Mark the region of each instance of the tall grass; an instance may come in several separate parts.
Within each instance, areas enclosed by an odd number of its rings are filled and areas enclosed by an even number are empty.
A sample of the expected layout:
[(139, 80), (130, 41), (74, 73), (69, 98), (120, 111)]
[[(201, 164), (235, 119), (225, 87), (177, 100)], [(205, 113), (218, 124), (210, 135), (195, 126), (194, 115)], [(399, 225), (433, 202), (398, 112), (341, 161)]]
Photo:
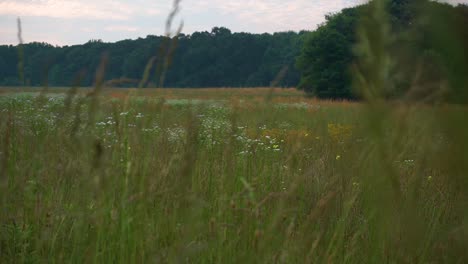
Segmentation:
[(384, 89), (392, 86), (391, 57), (386, 49), (388, 33), (382, 7), (377, 3), (368, 27), (364, 21), (357, 50), (361, 53), (355, 84), (366, 94), (367, 103), (324, 102), (301, 98), (301, 94), (286, 90), (223, 90), (216, 93), (211, 90), (170, 90), (144, 91), (140, 94), (106, 91), (100, 74), (95, 90), (87, 96), (77, 88), (64, 95), (50, 95), (40, 100), (33, 95), (17, 94), (0, 97), (0, 259), (6, 263), (176, 263), (180, 262), (201, 263), (467, 263), (468, 224), (467, 131), (465, 106), (445, 104), (435, 105), (383, 101)]

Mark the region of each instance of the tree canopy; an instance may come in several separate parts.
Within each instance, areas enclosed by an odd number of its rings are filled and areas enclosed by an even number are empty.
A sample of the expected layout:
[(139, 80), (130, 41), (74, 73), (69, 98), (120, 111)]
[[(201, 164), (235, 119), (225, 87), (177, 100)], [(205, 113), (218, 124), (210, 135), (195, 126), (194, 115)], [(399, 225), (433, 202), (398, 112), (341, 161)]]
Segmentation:
[(388, 44), (385, 49), (392, 61), (391, 67), (392, 83), (383, 89), (385, 97), (410, 96), (426, 96), (440, 89), (442, 79), (453, 89), (445, 95), (455, 100), (468, 97), (468, 89), (464, 88), (468, 80), (468, 53), (464, 51), (468, 44), (468, 7), (464, 5), (455, 6), (427, 0), (386, 0), (387, 16), (381, 20), (372, 16), (372, 7), (375, 1), (327, 15), (325, 22), (314, 31), (288, 32), (269, 34), (233, 33), (225, 27), (215, 27), (210, 31), (197, 32), (188, 35), (182, 34), (174, 38), (162, 36), (150, 36), (133, 40), (125, 40), (114, 43), (106, 43), (99, 40), (92, 40), (82, 45), (56, 47), (46, 43), (32, 43), (15, 46), (0, 46), (0, 85), (63, 86), (75, 85), (90, 86), (94, 84), (96, 71), (103, 58), (107, 58), (105, 81), (116, 80), (113, 85), (136, 86), (146, 70), (151, 76), (144, 85), (150, 87), (262, 87), (266, 86), (297, 87), (313, 96), (330, 99), (358, 99), (361, 95), (352, 82), (357, 78), (353, 71), (360, 68), (360, 63), (366, 59), (357, 45), (362, 38), (358, 38), (359, 30), (367, 30), (367, 36), (372, 39), (379, 24), (385, 20), (389, 27)]
[[(467, 40), (468, 30), (468, 7), (464, 5), (455, 6), (426, 0), (388, 0), (386, 4), (388, 17), (387, 18), (390, 29), (388, 38), (391, 43), (388, 47), (388, 52), (393, 61), (392, 73), (395, 78), (395, 85), (386, 91), (384, 96), (390, 97), (399, 96), (403, 94), (422, 94), (431, 92), (435, 89), (431, 85), (443, 79), (448, 79), (456, 83), (457, 91), (452, 91), (451, 97), (457, 97), (461, 94), (468, 93), (463, 85), (467, 80), (460, 80), (461, 76), (468, 76), (461, 73), (468, 64), (468, 60), (462, 46), (468, 44)], [(301, 53), (298, 57), (296, 64), (301, 73), (301, 77), (298, 88), (320, 98), (345, 99), (353, 99), (361, 97), (359, 92), (354, 90), (352, 70), (356, 63), (365, 59), (356, 50), (356, 45), (358, 41), (358, 30), (367, 27), (370, 38), (375, 32), (376, 24), (365, 24), (364, 21), (369, 20), (375, 0), (367, 4), (345, 9), (338, 13), (328, 15), (325, 22), (307, 36)], [(419, 91), (415, 91), (414, 87), (420, 87)]]
[[(26, 85), (39, 86), (46, 84), (53, 86), (65, 86), (74, 85), (89, 86), (93, 85), (96, 70), (104, 54), (108, 57), (105, 80), (135, 80), (126, 84), (133, 85), (142, 78), (149, 60), (155, 58), (148, 86), (159, 86), (160, 82), (157, 72), (166, 62), (170, 63), (164, 78), (164, 86), (169, 87), (246, 87), (269, 86), (276, 76), (287, 69), (277, 85), (291, 87), (297, 84), (300, 76), (293, 64), (303, 45), (303, 39), (307, 32), (285, 32), (269, 34), (232, 33), (229, 29), (222, 27), (214, 27), (211, 32), (198, 32), (188, 35), (181, 34), (177, 39), (160, 36), (150, 36), (133, 40), (125, 40), (114, 43), (105, 43), (99, 40), (92, 40), (82, 45), (55, 47), (45, 43), (31, 43), (22, 45), (24, 56), (24, 80)], [(23, 85), (18, 77), (19, 46), (0, 46), (0, 85)], [(167, 61), (166, 56), (167, 52), (161, 52), (161, 47), (173, 49)]]

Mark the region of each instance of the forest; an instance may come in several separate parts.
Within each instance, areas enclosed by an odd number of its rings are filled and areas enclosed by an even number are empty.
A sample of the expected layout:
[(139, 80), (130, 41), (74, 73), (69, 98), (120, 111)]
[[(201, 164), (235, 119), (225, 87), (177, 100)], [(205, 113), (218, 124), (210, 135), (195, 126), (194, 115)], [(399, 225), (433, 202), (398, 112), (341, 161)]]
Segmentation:
[[(180, 34), (176, 39), (163, 36), (150, 36), (133, 40), (125, 40), (114, 43), (105, 43), (100, 40), (92, 40), (83, 45), (56, 47), (46, 43), (31, 43), (22, 45), (24, 56), (24, 84), (18, 79), (18, 46), (0, 46), (0, 85), (7, 86), (23, 85), (38, 86), (48, 85), (53, 86), (68, 86), (72, 85), (87, 86), (93, 85), (95, 73), (104, 53), (109, 57), (106, 72), (106, 80), (118, 79), (123, 81), (119, 85), (135, 86), (135, 80), (141, 79), (150, 58), (167, 57), (165, 53), (161, 56), (161, 46), (167, 46), (174, 51), (170, 56), (170, 67), (168, 67), (164, 83), (160, 86), (171, 87), (268, 87), (280, 72), (285, 72), (279, 85), (292, 87), (296, 85), (300, 76), (294, 65), (295, 59), (300, 52), (306, 32), (287, 32), (268, 34), (233, 33), (227, 28), (217, 27), (208, 32), (196, 32), (190, 35)], [(146, 86), (153, 87), (160, 85), (160, 81), (154, 77)], [(154, 64), (160, 66), (161, 62)]]
[[(352, 86), (358, 66), (354, 63), (360, 55), (356, 43), (360, 30), (371, 17), (370, 3), (345, 9), (338, 13), (328, 14), (325, 21), (315, 31), (285, 32), (271, 34), (233, 33), (225, 27), (215, 27), (209, 32), (205, 31), (171, 37), (163, 36), (150, 36), (133, 40), (124, 40), (114, 43), (105, 43), (100, 40), (91, 40), (85, 44), (59, 47), (44, 43), (31, 43), (12, 46), (0, 46), (0, 86), (92, 86), (95, 81), (95, 73), (103, 58), (107, 58), (106, 63), (105, 79), (113, 87), (171, 87), (181, 88), (224, 87), (296, 87), (317, 98), (346, 99), (358, 99), (363, 96)], [(458, 48), (445, 44), (444, 39), (457, 37), (456, 45), (466, 45), (468, 41), (468, 6), (461, 4), (457, 6), (425, 0), (388, 0), (389, 33), (393, 39), (386, 44), (391, 56), (397, 58), (393, 67), (401, 72), (394, 87), (386, 88), (385, 97), (392, 98), (409, 94), (412, 98), (434, 93), (434, 87), (409, 92), (409, 87), (414, 87), (415, 78), (427, 81), (429, 76), (432, 83), (447, 79), (447, 75), (461, 70), (467, 55), (462, 56), (450, 51)], [(462, 94), (468, 94), (464, 89), (443, 95), (457, 99)], [(442, 36), (437, 34), (438, 39), (434, 39), (431, 31), (446, 31), (453, 35)], [(151, 77), (144, 83), (140, 82), (146, 70)], [(409, 62), (416, 62), (422, 67), (409, 67)], [(453, 81), (462, 83), (465, 79)]]
[[(334, 98), (357, 99), (363, 97), (361, 91), (351, 88), (359, 75), (359, 71), (367, 71), (371, 69), (364, 69), (355, 62), (372, 60), (382, 55), (387, 56), (389, 61), (387, 72), (396, 76), (395, 83), (392, 87), (382, 87), (384, 93), (380, 96), (388, 98), (400, 98), (404, 96), (418, 99), (430, 96), (442, 88), (436, 86), (443, 80), (450, 79), (454, 82), (452, 86), (460, 88), (444, 92), (442, 97), (457, 101), (462, 96), (466, 98), (466, 92), (462, 84), (466, 83), (466, 79), (458, 78), (467, 74), (457, 74), (465, 70), (463, 66), (468, 59), (467, 54), (461, 55), (457, 52), (461, 45), (466, 47), (468, 43), (468, 6), (461, 4), (457, 6), (426, 0), (393, 0), (386, 2), (388, 12), (377, 17), (371, 11), (372, 5), (368, 4), (346, 9), (336, 14), (331, 14), (326, 17), (327, 21), (316, 30), (308, 35), (301, 53), (297, 60), (297, 66), (301, 73), (301, 79), (298, 87), (320, 98)], [(363, 34), (362, 29), (370, 28), (376, 23), (382, 23), (385, 27), (387, 40), (380, 39), (379, 32), (375, 31), (371, 33), (377, 43), (384, 41), (385, 51), (377, 49), (370, 51), (374, 58), (366, 58), (363, 54), (362, 49), (370, 48), (356, 45), (358, 38)], [(459, 76), (454, 79), (449, 76)]]

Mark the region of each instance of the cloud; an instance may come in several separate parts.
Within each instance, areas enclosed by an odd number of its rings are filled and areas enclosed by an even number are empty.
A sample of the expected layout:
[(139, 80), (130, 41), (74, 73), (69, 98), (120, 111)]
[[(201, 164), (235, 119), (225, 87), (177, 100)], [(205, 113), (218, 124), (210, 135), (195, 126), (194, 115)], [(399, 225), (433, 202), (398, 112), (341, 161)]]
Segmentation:
[[(217, 0), (187, 0), (182, 3), (193, 13), (219, 13), (227, 20), (236, 20), (235, 27), (243, 27), (246, 31), (263, 32), (270, 32), (292, 30), (314, 29), (325, 20), (325, 14), (338, 12), (344, 8), (354, 6), (368, 2), (370, 0), (241, 0), (225, 0), (221, 1)], [(467, 3), (468, 0), (439, 0), (453, 4)], [(220, 20), (217, 24), (223, 24)]]
[(318, 0), (314, 1), (308, 0), (243, 0), (245, 1), (231, 0), (218, 1), (214, 0), (203, 0), (185, 4), (194, 6), (193, 10), (199, 12), (212, 9), (217, 10), (227, 17), (235, 18), (238, 22), (248, 24), (253, 31), (265, 31), (269, 32), (289, 30), (313, 29), (318, 24), (323, 22), (325, 14), (332, 12), (336, 12), (346, 7), (354, 6), (365, 2), (365, 0)]
[(112, 32), (136, 32), (140, 30), (138, 27), (127, 26), (121, 25), (117, 25), (113, 26), (109, 26), (104, 28), (104, 30)]
[[(25, 43), (32, 41), (47, 42), (56, 45), (63, 45), (65, 44), (62, 39), (58, 36), (44, 32), (32, 31), (34, 32), (29, 32), (26, 36), (23, 31), (22, 37)], [(15, 45), (19, 43), (17, 32), (16, 28), (7, 28), (1, 29), (0, 27), (0, 45), (8, 45), (12, 44)]]
[(0, 39), (0, 45), (10, 44), (15, 43), (15, 44), (19, 42), (18, 41), (16, 34), (18, 33), (13, 29), (7, 28), (1, 28), (0, 26), (0, 36), (2, 36)]
[(15, 1), (8, 0), (0, 2), (0, 15), (26, 16), (45, 17), (68, 19), (84, 19), (107, 20), (128, 20), (138, 14), (158, 14), (160, 11), (154, 4), (149, 7), (142, 5), (136, 1), (88, 0), (17, 0)]
[[(0, 0), (0, 29), (5, 28), (8, 32), (0, 31), (0, 43), (16, 43), (16, 17), (21, 17), (23, 22), (23, 33), (25, 40), (48, 41), (70, 44), (83, 43), (91, 39), (101, 38), (105, 41), (117, 41), (122, 39), (143, 37), (149, 34), (164, 34), (164, 27), (166, 18), (173, 4), (173, 0)], [(181, 0), (181, 12), (174, 23), (174, 28), (181, 19), (185, 21), (184, 33), (190, 33), (197, 31), (211, 30), (214, 26), (225, 26), (236, 32), (243, 31), (256, 33), (285, 31), (314, 30), (317, 26), (325, 21), (325, 14), (332, 12), (337, 12), (346, 7), (351, 7), (368, 1), (366, 0)], [(438, 0), (455, 4), (468, 2), (468, 0)]]
[(468, 2), (467, 0), (438, 0), (438, 2), (443, 2), (448, 3), (454, 5), (463, 4), (467, 4)]
[(150, 8), (145, 11), (147, 15), (151, 15), (150, 16), (154, 15), (158, 15), (162, 14), (162, 13), (161, 9), (154, 8)]

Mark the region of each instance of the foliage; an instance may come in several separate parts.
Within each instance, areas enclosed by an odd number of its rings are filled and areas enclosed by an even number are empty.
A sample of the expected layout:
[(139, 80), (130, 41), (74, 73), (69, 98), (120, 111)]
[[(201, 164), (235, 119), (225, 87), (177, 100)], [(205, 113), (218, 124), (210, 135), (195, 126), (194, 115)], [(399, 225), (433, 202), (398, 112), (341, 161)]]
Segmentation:
[(327, 22), (323, 24), (315, 31), (310, 33), (304, 45), (302, 52), (297, 60), (297, 65), (302, 74), (300, 82), (298, 87), (320, 98), (352, 98), (351, 83), (351, 77), (349, 73), (349, 68), (353, 60), (353, 56), (352, 47), (355, 42), (355, 30), (359, 16), (359, 12), (360, 8), (352, 8), (350, 9), (345, 9), (340, 13), (327, 16)]
[[(286, 67), (288, 72), (274, 85), (291, 87), (297, 85), (299, 74), (294, 66), (294, 61), (300, 50), (305, 32), (286, 32), (269, 34), (232, 33), (229, 29), (216, 27), (210, 32), (196, 32), (192, 34), (178, 36), (174, 54), (170, 58), (171, 66), (167, 72), (164, 85), (171, 87), (246, 87), (269, 86)], [(93, 40), (83, 45), (55, 47), (45, 43), (34, 43), (24, 44), (25, 64), (24, 74), (28, 84), (34, 86), (40, 86), (47, 84), (53, 86), (67, 86), (79, 84), (81, 86), (92, 86), (94, 82), (94, 76), (103, 54), (107, 54), (109, 58), (106, 71), (105, 80), (120, 80), (124, 86), (134, 86), (142, 76), (148, 61), (156, 55), (156, 64), (160, 65), (165, 54), (160, 53), (160, 47), (169, 40), (165, 36), (148, 36), (134, 40), (125, 40), (114, 43), (105, 43), (99, 40)], [(17, 77), (18, 51), (18, 46), (0, 46), (0, 85), (11, 86), (20, 84)], [(155, 87), (160, 82), (153, 73), (151, 81)], [(151, 72), (158, 71), (154, 66)]]
[[(387, 89), (384, 93), (387, 98), (405, 97), (425, 97), (434, 93), (434, 89), (440, 88), (426, 85), (422, 88), (415, 90), (414, 82), (416, 77), (426, 81), (431, 78), (433, 83), (446, 79), (446, 74), (450, 75), (463, 76), (458, 73), (465, 57), (455, 57), (450, 51), (459, 50), (459, 47), (449, 47), (453, 45), (463, 45), (458, 36), (466, 36), (468, 31), (465, 26), (467, 18), (467, 5), (461, 5), (454, 7), (450, 5), (429, 1), (420, 0), (416, 1), (398, 0), (385, 1), (385, 8), (389, 17), (389, 22), (387, 34), (392, 37), (386, 47), (391, 53), (391, 57), (395, 57), (393, 69), (399, 72), (394, 86)], [(367, 4), (351, 8), (345, 9), (340, 13), (327, 16), (327, 22), (322, 25), (308, 36), (302, 51), (297, 60), (297, 65), (301, 73), (300, 89), (320, 98), (342, 98), (353, 99), (357, 97), (362, 97), (361, 91), (352, 90), (353, 70), (356, 60), (362, 60), (360, 51), (355, 48), (357, 43), (358, 27), (365, 25), (369, 27), (375, 26), (366, 22), (373, 14), (371, 10), (375, 0)], [(464, 89), (452, 91), (449, 98), (454, 99), (461, 93), (465, 94)], [(446, 38), (452, 39), (446, 46)]]

